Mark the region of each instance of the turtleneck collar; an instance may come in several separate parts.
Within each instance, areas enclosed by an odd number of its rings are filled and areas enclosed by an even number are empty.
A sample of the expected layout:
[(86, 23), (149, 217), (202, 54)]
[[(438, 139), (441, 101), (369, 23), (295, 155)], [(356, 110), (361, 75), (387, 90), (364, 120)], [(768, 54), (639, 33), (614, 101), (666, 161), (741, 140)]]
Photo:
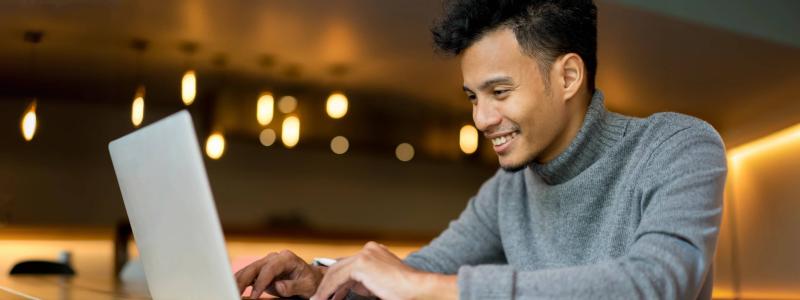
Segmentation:
[(601, 157), (606, 152), (615, 145), (618, 140), (624, 135), (627, 122), (628, 121), (605, 109), (603, 93), (597, 89), (593, 96), (579, 131), (566, 150), (548, 163), (542, 164), (534, 162), (530, 165), (530, 169), (537, 174), (547, 183), (552, 185), (564, 183), (581, 173)]

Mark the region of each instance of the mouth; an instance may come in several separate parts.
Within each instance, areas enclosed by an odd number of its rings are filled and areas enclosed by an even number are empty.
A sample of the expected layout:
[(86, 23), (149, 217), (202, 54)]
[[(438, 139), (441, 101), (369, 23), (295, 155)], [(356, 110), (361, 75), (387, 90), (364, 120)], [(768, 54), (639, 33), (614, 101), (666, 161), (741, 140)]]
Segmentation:
[(495, 137), (491, 138), (491, 140), (494, 149), (499, 156), (505, 154), (512, 143), (518, 136), (518, 131), (512, 131), (510, 133)]

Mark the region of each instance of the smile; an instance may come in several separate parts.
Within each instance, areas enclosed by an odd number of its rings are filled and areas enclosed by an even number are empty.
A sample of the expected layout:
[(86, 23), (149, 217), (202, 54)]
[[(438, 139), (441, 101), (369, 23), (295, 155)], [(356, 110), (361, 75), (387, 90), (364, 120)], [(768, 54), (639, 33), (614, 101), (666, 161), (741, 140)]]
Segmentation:
[(491, 139), (492, 143), (495, 147), (501, 146), (509, 142), (514, 139), (517, 135), (516, 131), (505, 135), (497, 137)]

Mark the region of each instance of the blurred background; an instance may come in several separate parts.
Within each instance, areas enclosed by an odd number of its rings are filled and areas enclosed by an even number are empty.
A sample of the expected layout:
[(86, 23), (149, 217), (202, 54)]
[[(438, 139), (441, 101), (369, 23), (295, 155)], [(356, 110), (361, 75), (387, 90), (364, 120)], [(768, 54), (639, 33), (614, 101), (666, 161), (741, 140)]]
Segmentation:
[[(497, 170), (496, 157), (488, 143), (471, 126), (471, 106), (463, 94), (458, 60), (435, 55), (428, 28), (442, 10), (439, 0), (373, 1), (362, 0), (176, 1), (12, 0), (0, 2), (0, 254), (0, 271), (21, 259), (54, 256), (61, 250), (71, 250), (77, 262), (86, 262), (83, 274), (111, 275), (113, 229), (127, 219), (107, 148), (108, 142), (184, 108), (192, 113), (206, 160), (206, 166), (232, 257), (259, 255), (285, 247), (296, 249), (303, 257), (348, 255), (368, 240), (382, 240), (403, 255), (428, 242), (454, 220), (480, 185)], [(604, 92), (609, 110), (642, 117), (661, 111), (676, 111), (705, 119), (719, 131), (728, 147), (730, 167), (722, 232), (715, 264), (715, 298), (800, 298), (800, 198), (800, 77), (800, 2), (790, 0), (746, 1), (710, 1), (599, 0), (599, 65), (597, 86)]]

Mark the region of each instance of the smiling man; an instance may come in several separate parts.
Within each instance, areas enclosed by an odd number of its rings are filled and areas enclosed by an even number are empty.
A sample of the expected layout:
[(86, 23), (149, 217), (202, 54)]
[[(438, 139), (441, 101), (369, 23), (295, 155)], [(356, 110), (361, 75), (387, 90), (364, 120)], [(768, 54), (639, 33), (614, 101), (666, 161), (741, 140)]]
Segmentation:
[(674, 113), (660, 113), (641, 119), (616, 114), (605, 109), (603, 94), (595, 88), (596, 58), (596, 6), (589, 0), (561, 1), (553, 0), (527, 1), (455, 0), (447, 3), (445, 13), (433, 30), (434, 40), (440, 51), (460, 57), (465, 92), (473, 106), (473, 119), (478, 129), (492, 142), (502, 168), (479, 189), (459, 218), (427, 246), (402, 260), (381, 245), (371, 242), (355, 255), (340, 260), (330, 268), (311, 266), (288, 251), (269, 255), (235, 274), (241, 290), (251, 284), (258, 295), (265, 289), (279, 295), (297, 295), (319, 299), (371, 296), (387, 299), (440, 299), (627, 298), (710, 299), (712, 283), (711, 266), (719, 228), (726, 164), (723, 144), (713, 128), (701, 120)]

